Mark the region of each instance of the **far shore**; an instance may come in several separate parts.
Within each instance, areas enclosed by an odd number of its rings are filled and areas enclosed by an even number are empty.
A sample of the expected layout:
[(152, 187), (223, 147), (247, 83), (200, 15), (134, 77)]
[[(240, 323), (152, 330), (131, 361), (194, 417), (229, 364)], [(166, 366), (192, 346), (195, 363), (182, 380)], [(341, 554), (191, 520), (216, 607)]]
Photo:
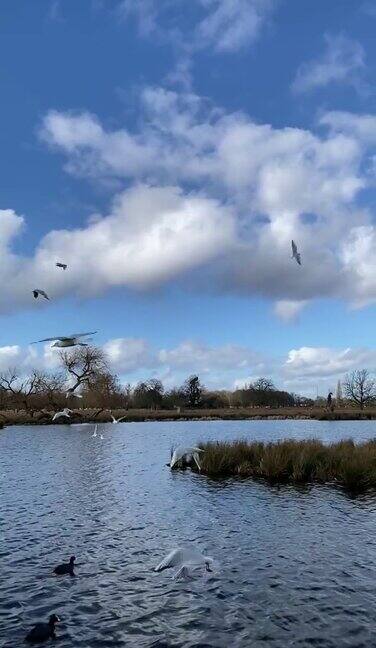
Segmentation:
[[(354, 420), (376, 420), (376, 407), (362, 409), (350, 408), (340, 408), (330, 411), (324, 408), (314, 407), (271, 408), (263, 407), (248, 408), (195, 409), (167, 410), (132, 409), (128, 410), (121, 409), (113, 410), (99, 408), (75, 409), (69, 419), (63, 417), (52, 424), (100, 423), (112, 422), (111, 414), (117, 418), (124, 417), (123, 422), (178, 421), (251, 420), (319, 420), (323, 421)], [(0, 411), (0, 425), (4, 426), (17, 425), (51, 425), (54, 410), (44, 409), (32, 412), (24, 410), (8, 410)]]

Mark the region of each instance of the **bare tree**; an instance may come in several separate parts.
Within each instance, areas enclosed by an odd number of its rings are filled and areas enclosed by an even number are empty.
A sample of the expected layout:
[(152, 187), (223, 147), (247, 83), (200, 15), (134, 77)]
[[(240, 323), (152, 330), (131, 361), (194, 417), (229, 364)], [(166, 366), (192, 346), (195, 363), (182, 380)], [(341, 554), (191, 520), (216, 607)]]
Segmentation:
[(268, 378), (261, 377), (257, 379), (257, 380), (250, 384), (248, 388), (251, 389), (258, 391), (271, 391), (276, 389), (272, 380)]
[(366, 369), (356, 370), (346, 376), (343, 385), (343, 387), (345, 394), (350, 401), (357, 405), (362, 409), (366, 405), (372, 402), (376, 399), (376, 384), (374, 380)]
[(64, 390), (65, 378), (61, 372), (49, 373), (41, 371), (37, 373), (37, 392), (39, 395), (39, 399), (43, 401), (44, 403), (53, 406), (55, 409), (59, 405), (62, 399), (62, 394)]
[(0, 374), (0, 389), (8, 393), (10, 397), (10, 401), (17, 407), (21, 403), (27, 411), (30, 407), (30, 398), (34, 395), (38, 393), (40, 389), (39, 372), (34, 369), (28, 378), (21, 379), (19, 372), (16, 368), (12, 369), (9, 369), (5, 372)]
[(82, 384), (88, 385), (96, 376), (108, 372), (107, 360), (105, 354), (102, 349), (91, 346), (75, 347), (73, 351), (64, 351), (60, 353), (60, 358), (63, 367), (74, 381), (71, 391), (73, 392)]

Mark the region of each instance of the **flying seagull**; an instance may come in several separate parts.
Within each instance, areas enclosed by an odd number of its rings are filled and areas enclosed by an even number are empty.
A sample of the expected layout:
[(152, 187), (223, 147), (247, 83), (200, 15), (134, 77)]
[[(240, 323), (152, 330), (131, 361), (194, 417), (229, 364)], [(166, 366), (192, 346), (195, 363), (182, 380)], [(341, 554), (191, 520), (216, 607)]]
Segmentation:
[(295, 259), (299, 265), (303, 265), (301, 263), (301, 256), (299, 252), (298, 251), (297, 245), (295, 244), (294, 240), (291, 241), (292, 251), (292, 257), (290, 258), (295, 258)]
[(120, 417), (122, 418), (117, 419), (112, 415), (111, 414), (112, 422), (113, 424), (117, 424), (124, 420), (126, 417), (127, 416)]
[(68, 389), (66, 393), (66, 399), (67, 399), (72, 396), (76, 398), (82, 399), (83, 397), (83, 395), (75, 392), (74, 391), (73, 389)]
[(73, 334), (69, 336), (58, 336), (44, 339), (31, 343), (33, 344), (52, 341), (56, 342), (51, 346), (60, 348), (76, 346), (88, 346), (88, 344), (80, 341), (80, 338), (90, 335), (94, 335), (97, 331), (93, 332), (83, 333)]
[(193, 459), (197, 466), (200, 471), (201, 467), (198, 454), (205, 451), (201, 449), (196, 447), (178, 447), (173, 451), (171, 459), (170, 464), (166, 464), (172, 469), (179, 463), (187, 464), (191, 463)]
[(169, 553), (157, 566), (154, 571), (159, 572), (174, 567), (178, 568), (177, 572), (174, 574), (174, 578), (184, 578), (190, 576), (190, 570), (196, 569), (205, 565), (206, 571), (211, 572), (211, 564), (213, 563), (213, 559), (207, 556), (194, 549), (186, 548), (176, 548)]
[(49, 300), (49, 298), (47, 294), (44, 290), (36, 289), (32, 291), (33, 293), (34, 298), (36, 299), (40, 296), (44, 297), (45, 299)]
[(61, 269), (66, 270), (68, 266), (66, 266), (68, 265), (63, 263), (57, 262), (56, 265), (56, 267), (63, 268)]
[(64, 408), (63, 410), (56, 413), (54, 415), (52, 419), (52, 421), (54, 421), (59, 418), (64, 417), (70, 418), (70, 414), (73, 411), (68, 408)]

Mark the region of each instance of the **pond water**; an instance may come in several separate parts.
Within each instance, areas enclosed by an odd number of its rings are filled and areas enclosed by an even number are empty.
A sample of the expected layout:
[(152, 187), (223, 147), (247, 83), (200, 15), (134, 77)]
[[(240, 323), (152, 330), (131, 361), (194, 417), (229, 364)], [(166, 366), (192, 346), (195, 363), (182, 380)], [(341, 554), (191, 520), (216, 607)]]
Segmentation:
[[(62, 618), (57, 630), (60, 648), (136, 646), (141, 647), (276, 647), (358, 647), (375, 645), (376, 573), (376, 497), (371, 495), (352, 499), (339, 490), (323, 486), (301, 489), (291, 487), (275, 488), (250, 481), (212, 481), (198, 474), (173, 472), (166, 467), (171, 445), (196, 443), (200, 440), (247, 438), (267, 439), (316, 437), (328, 441), (351, 437), (361, 441), (376, 436), (376, 422), (261, 421), (151, 422), (100, 426), (104, 439), (91, 437), (93, 426), (9, 427), (0, 434), (0, 645), (9, 648), (19, 647), (31, 625), (55, 612)], [(152, 569), (174, 546), (194, 544), (216, 560), (214, 573), (199, 573), (193, 581), (175, 581), (169, 569), (158, 574)], [(53, 576), (53, 567), (73, 554), (77, 556), (76, 578)]]

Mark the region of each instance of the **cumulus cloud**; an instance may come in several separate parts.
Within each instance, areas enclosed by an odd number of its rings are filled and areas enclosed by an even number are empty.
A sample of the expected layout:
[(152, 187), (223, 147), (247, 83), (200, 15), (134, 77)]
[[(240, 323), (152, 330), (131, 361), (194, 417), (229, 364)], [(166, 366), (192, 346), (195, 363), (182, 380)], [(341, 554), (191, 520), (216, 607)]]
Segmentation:
[[(368, 348), (351, 348), (339, 349), (327, 347), (302, 347), (288, 351), (286, 355), (281, 357), (260, 354), (252, 348), (234, 344), (212, 345), (194, 340), (184, 340), (174, 347), (168, 348), (157, 348), (142, 338), (115, 338), (104, 343), (103, 348), (107, 355), (111, 371), (119, 375), (123, 383), (130, 383), (134, 385), (139, 381), (153, 377), (162, 379), (166, 388), (180, 386), (190, 374), (198, 374), (208, 389), (232, 389), (241, 388), (261, 376), (270, 377), (278, 388), (297, 392), (315, 397), (317, 386), (323, 395), (330, 388), (334, 389), (338, 380), (354, 369), (367, 368), (372, 372), (376, 371), (376, 351)], [(16, 367), (22, 375), (26, 375), (33, 369), (56, 370), (59, 365), (59, 352), (49, 346), (23, 348), (17, 345), (0, 347), (0, 372)]]
[(361, 79), (361, 75), (365, 67), (365, 51), (360, 43), (341, 34), (337, 35), (331, 35), (327, 34), (324, 36), (325, 42), (325, 49), (321, 56), (308, 62), (303, 63), (299, 68), (292, 85), (293, 91), (300, 93), (308, 92), (328, 85), (332, 83), (347, 83), (359, 88), (359, 83)]
[[(23, 219), (10, 210), (0, 211), (0, 274), (3, 284), (0, 300), (0, 311), (7, 311), (31, 302), (31, 290), (36, 286), (42, 286), (53, 299), (74, 292), (81, 295), (95, 295), (111, 287), (124, 286), (139, 289), (147, 289), (177, 278), (186, 271), (197, 268), (224, 253), (232, 243), (234, 236), (234, 218), (232, 210), (212, 198), (207, 198), (193, 192), (185, 194), (177, 187), (152, 187), (145, 185), (138, 185), (123, 192), (117, 196), (108, 215), (91, 220), (80, 229), (52, 231), (41, 240), (32, 258), (24, 258), (12, 253), (12, 242), (23, 227)], [(69, 272), (57, 274), (55, 266), (56, 259), (62, 259), (69, 265)]]
[[(33, 286), (43, 287), (55, 297), (73, 293), (94, 295), (113, 286), (147, 289), (173, 281), (186, 285), (185, 274), (190, 273), (190, 290), (250, 295), (258, 294), (276, 300), (275, 313), (286, 320), (294, 316), (307, 300), (317, 297), (336, 297), (360, 305), (376, 301), (376, 285), (373, 279), (374, 226), (372, 212), (359, 201), (362, 190), (372, 186), (373, 149), (365, 134), (374, 128), (370, 115), (360, 127), (361, 116), (329, 113), (321, 117), (319, 132), (300, 128), (274, 128), (270, 125), (254, 123), (245, 113), (228, 114), (190, 92), (180, 93), (148, 87), (141, 92), (140, 120), (137, 128), (120, 127), (109, 131), (93, 114), (51, 111), (45, 116), (40, 135), (47, 144), (63, 155), (68, 173), (97, 180), (116, 180), (118, 191), (105, 215), (97, 214), (79, 227), (52, 231), (40, 241), (32, 258), (23, 258), (13, 252), (15, 239), (25, 226), (24, 219), (8, 209), (0, 213), (0, 274), (4, 288), (0, 296), (0, 312), (26, 303)], [(297, 241), (304, 264), (300, 268), (290, 258), (291, 238)], [(56, 258), (63, 258), (70, 265), (70, 272), (55, 274), (54, 265)]]
[(343, 376), (346, 372), (359, 368), (366, 367), (372, 370), (376, 367), (376, 351), (367, 349), (354, 349), (350, 348), (340, 349), (336, 349), (324, 347), (300, 347), (302, 348), (289, 350), (288, 356), (283, 366), (283, 370), (286, 377), (297, 379), (304, 382), (308, 378), (339, 377)]
[(156, 365), (156, 354), (151, 350), (147, 341), (141, 338), (118, 338), (109, 341), (104, 344), (103, 348), (109, 360), (112, 369), (118, 373), (124, 374), (131, 373), (140, 369), (149, 369)]

